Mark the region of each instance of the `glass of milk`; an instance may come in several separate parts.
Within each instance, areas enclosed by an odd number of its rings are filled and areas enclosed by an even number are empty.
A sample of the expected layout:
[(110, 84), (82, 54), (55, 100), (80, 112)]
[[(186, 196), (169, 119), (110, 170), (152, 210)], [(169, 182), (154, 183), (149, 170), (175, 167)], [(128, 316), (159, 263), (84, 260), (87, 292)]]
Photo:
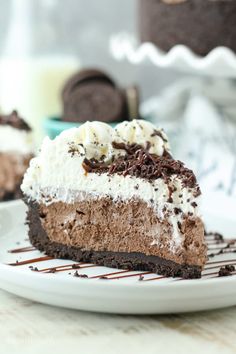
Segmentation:
[(59, 20), (58, 22), (52, 21), (52, 15), (56, 13), (58, 2), (53, 0), (43, 0), (39, 1), (25, 0), (23, 1), (15, 0), (10, 1), (9, 22), (7, 28), (7, 33), (1, 41), (2, 43), (0, 57), (0, 108), (2, 112), (8, 113), (14, 109), (18, 110), (21, 116), (25, 118), (33, 128), (36, 141), (39, 144), (43, 136), (42, 125), (42, 120), (49, 116), (61, 115), (61, 89), (66, 79), (79, 68), (79, 61), (75, 52), (69, 48), (63, 48), (63, 40), (61, 43), (57, 36), (60, 31), (57, 26), (61, 25)]

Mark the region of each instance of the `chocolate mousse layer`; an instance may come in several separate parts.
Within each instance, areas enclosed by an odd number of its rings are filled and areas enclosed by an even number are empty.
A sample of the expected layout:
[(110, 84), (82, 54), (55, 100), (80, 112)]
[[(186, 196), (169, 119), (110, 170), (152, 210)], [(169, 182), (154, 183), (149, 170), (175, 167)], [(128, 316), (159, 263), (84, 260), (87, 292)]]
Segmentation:
[(186, 45), (199, 55), (206, 55), (214, 48), (220, 46), (225, 46), (236, 52), (236, 0), (143, 0), (139, 0), (140, 4), (139, 9), (139, 17), (140, 37), (142, 42), (152, 42), (164, 51), (168, 51), (174, 46), (180, 44)]
[(155, 272), (167, 276), (190, 278), (199, 278), (206, 259), (206, 248), (204, 241), (203, 223), (200, 219), (187, 216), (178, 227), (182, 237), (180, 245), (173, 250), (173, 236), (172, 227), (166, 219), (160, 220), (155, 213), (154, 209), (141, 200), (119, 201), (114, 201), (109, 197), (101, 197), (96, 199), (92, 198), (81, 199), (72, 204), (57, 202), (47, 205), (29, 202), (28, 220), (30, 241), (35, 247), (53, 257), (70, 259), (76, 261), (84, 261), (106, 266), (134, 270), (142, 270)]
[(22, 193), (20, 189), (20, 186), (22, 182), (23, 176), (25, 172), (29, 165), (29, 162), (33, 155), (25, 155), (14, 153), (0, 152), (0, 164), (1, 168), (0, 169), (0, 201), (12, 200), (22, 198)]

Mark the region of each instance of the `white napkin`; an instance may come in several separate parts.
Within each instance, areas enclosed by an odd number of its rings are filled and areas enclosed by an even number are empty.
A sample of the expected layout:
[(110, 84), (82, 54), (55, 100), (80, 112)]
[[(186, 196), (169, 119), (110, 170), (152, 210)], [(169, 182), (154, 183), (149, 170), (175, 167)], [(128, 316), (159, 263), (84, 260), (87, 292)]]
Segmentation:
[[(228, 215), (235, 212), (236, 208), (236, 91), (236, 81), (216, 81), (209, 79), (204, 80), (198, 79), (184, 79), (170, 86), (158, 96), (151, 99), (143, 104), (141, 113), (156, 124), (164, 128), (170, 136), (170, 141), (172, 144), (172, 149), (175, 157), (186, 162), (187, 165), (193, 169), (197, 176), (204, 195), (204, 207), (211, 210), (213, 208)], [(231, 210), (234, 204), (234, 210)]]

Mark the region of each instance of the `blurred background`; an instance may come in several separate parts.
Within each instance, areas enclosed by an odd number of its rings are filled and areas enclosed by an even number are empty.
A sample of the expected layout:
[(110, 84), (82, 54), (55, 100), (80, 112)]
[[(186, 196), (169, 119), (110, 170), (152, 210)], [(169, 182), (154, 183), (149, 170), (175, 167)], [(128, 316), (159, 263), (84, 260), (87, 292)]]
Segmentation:
[(121, 31), (126, 31), (133, 34), (137, 33), (137, 0), (101, 0), (97, 2), (90, 0), (67, 0), (66, 2), (58, 0), (1, 0), (0, 27), (0, 51), (1, 55), (0, 70), (0, 106), (3, 111), (11, 111), (14, 107), (19, 110), (20, 114), (28, 120), (39, 133), (42, 119), (50, 115), (58, 115), (61, 111), (60, 91), (67, 77), (81, 67), (98, 67), (109, 73), (123, 86), (134, 82), (140, 86), (143, 100), (157, 92), (179, 76), (176, 72), (154, 68), (151, 63), (135, 66), (126, 62), (118, 62), (114, 60), (109, 49), (109, 42), (112, 36)]

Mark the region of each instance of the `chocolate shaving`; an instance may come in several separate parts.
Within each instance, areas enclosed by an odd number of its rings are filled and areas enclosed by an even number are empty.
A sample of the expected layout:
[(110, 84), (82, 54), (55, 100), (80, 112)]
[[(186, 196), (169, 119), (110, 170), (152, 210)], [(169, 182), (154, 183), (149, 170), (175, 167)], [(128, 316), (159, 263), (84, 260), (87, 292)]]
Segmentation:
[(168, 193), (169, 191), (168, 200), (166, 200), (170, 203), (173, 203), (173, 200), (172, 195), (174, 191), (172, 187), (168, 185)]
[(120, 142), (122, 143), (114, 142), (116, 141), (112, 142), (112, 145), (114, 149), (123, 150), (125, 150), (126, 151), (128, 155), (132, 155), (137, 151), (141, 149), (143, 149), (143, 147), (141, 145), (133, 143), (134, 144), (127, 144)]
[(82, 166), (87, 173), (93, 172), (97, 172), (101, 173), (106, 172), (108, 171), (108, 167), (104, 162), (100, 161), (100, 162), (95, 159), (90, 159), (85, 158), (83, 161)]
[(20, 130), (31, 131), (31, 129), (29, 125), (19, 116), (17, 111), (15, 110), (13, 110), (11, 114), (7, 115), (0, 115), (0, 125), (8, 125)]
[(117, 174), (125, 176), (129, 175), (134, 177), (146, 179), (150, 181), (162, 178), (168, 183), (172, 175), (176, 175), (180, 176), (184, 187), (196, 188), (196, 195), (200, 194), (200, 191), (198, 187), (194, 173), (190, 170), (186, 168), (182, 162), (173, 159), (167, 151), (163, 156), (159, 156), (149, 153), (148, 149), (150, 148), (148, 142), (146, 149), (137, 144), (128, 145), (123, 143), (119, 143), (113, 142), (113, 147), (117, 149), (121, 149), (126, 151), (126, 155), (119, 157), (108, 165), (102, 161), (98, 161), (94, 159), (88, 160), (86, 157), (83, 162), (83, 167), (87, 173), (93, 172), (96, 173), (107, 173), (111, 175), (116, 173)]

